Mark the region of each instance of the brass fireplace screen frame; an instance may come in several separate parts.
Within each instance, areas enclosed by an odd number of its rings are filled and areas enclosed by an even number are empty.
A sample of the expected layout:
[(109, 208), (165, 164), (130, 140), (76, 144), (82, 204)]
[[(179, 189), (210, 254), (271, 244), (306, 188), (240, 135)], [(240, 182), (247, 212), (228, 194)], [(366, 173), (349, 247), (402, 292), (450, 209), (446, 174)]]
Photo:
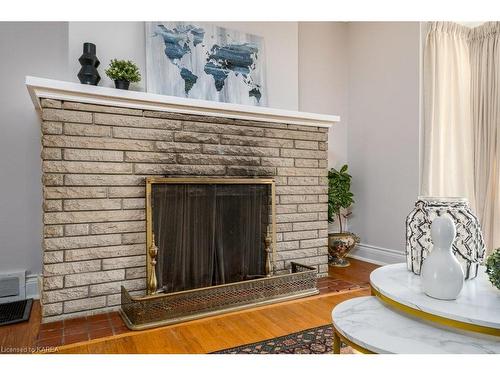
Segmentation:
[[(176, 323), (227, 312), (315, 295), (319, 293), (316, 280), (317, 272), (316, 267), (290, 262), (289, 274), (286, 270), (275, 272), (276, 252), (276, 218), (275, 183), (273, 179), (187, 178), (165, 178), (151, 177), (146, 179), (146, 219), (147, 245), (146, 249), (147, 257), (147, 280), (148, 296), (132, 296), (122, 285), (121, 290), (121, 306), (120, 313), (127, 326), (131, 329), (138, 330)], [(267, 277), (201, 288), (169, 293), (157, 293), (155, 268), (157, 252), (152, 229), (152, 208), (151, 201), (152, 185), (165, 183), (176, 184), (267, 184), (271, 186), (271, 239), (268, 235), (265, 240)]]
[(155, 265), (157, 261), (158, 249), (155, 243), (153, 230), (152, 199), (152, 186), (156, 184), (195, 184), (199, 185), (204, 184), (210, 185), (217, 184), (232, 184), (271, 185), (271, 241), (266, 237), (266, 272), (267, 276), (274, 276), (276, 256), (276, 214), (275, 191), (275, 183), (274, 179), (255, 178), (206, 178), (202, 177), (198, 178), (152, 177), (146, 179), (146, 253), (147, 295), (153, 295), (157, 293), (157, 278)]

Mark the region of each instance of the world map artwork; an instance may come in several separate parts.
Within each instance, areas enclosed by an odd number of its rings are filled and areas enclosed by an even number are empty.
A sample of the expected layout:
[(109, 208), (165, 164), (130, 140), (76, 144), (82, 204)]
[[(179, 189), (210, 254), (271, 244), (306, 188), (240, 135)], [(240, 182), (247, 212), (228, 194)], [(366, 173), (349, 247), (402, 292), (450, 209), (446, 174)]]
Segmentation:
[(209, 24), (203, 25), (181, 22), (147, 22), (146, 27), (147, 84), (148, 91), (162, 94), (243, 104), (266, 105), (264, 58), (263, 38), (255, 35), (235, 31)]

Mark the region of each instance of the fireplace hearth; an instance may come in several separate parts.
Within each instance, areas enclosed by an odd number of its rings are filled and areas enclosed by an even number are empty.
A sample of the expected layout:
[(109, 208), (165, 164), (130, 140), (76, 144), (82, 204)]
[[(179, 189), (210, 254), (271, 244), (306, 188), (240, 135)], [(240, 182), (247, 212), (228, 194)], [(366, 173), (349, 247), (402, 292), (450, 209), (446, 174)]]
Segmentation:
[[(185, 99), (27, 77), (28, 90), (41, 119), (43, 211), (43, 267), (40, 296), (43, 322), (101, 313), (122, 308), (129, 315), (131, 324), (149, 324), (160, 319), (183, 319), (202, 314), (212, 314), (218, 302), (221, 310), (238, 308), (314, 293), (314, 279), (328, 274), (327, 171), (328, 127), (339, 120), (337, 116), (331, 116)], [(166, 177), (173, 178), (224, 179), (253, 180), (252, 195), (228, 183), (229, 192), (216, 183), (217, 193), (209, 189), (193, 201), (184, 201), (212, 207), (231, 201), (233, 211), (214, 211), (216, 216), (178, 219), (182, 212), (175, 208), (170, 218), (197, 230), (205, 243), (202, 257), (179, 267), (183, 256), (203, 247), (183, 239), (187, 231), (159, 233), (158, 221), (148, 219), (146, 180)], [(146, 314), (142, 307), (152, 307), (153, 300), (161, 314)], [(258, 185), (259, 179), (274, 180), (275, 193), (269, 192), (273, 185)], [(222, 227), (234, 226), (229, 233), (220, 234)], [(183, 187), (177, 194), (196, 194)], [(248, 205), (239, 204), (238, 196), (244, 197)], [(269, 200), (274, 195), (275, 213)], [(240, 219), (245, 209), (248, 214), (246, 219)], [(196, 312), (188, 306), (202, 307)], [(231, 266), (222, 266), (229, 258)], [(171, 245), (180, 241), (181, 247)]]

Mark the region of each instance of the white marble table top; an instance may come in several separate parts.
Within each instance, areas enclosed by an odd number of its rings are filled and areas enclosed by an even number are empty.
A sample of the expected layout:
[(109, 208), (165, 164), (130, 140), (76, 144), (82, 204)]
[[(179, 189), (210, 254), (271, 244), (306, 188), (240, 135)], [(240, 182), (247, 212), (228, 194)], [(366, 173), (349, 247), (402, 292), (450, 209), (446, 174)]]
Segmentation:
[(500, 337), (470, 333), (464, 334), (444, 328), (434, 326), (394, 311), (386, 306), (375, 297), (359, 297), (342, 302), (333, 309), (332, 314), (333, 324), (337, 332), (355, 344), (376, 353), (423, 354), (483, 354), (500, 353)]
[(478, 275), (475, 279), (465, 281), (464, 286), (458, 298), (452, 301), (439, 300), (426, 296), (422, 290), (420, 277), (407, 270), (405, 262), (381, 267), (372, 272), (370, 276), (370, 283), (376, 291), (392, 300), (417, 310), (457, 321), (469, 323), (485, 327), (500, 329), (500, 291), (491, 285), (485, 272), (485, 267), (480, 267)]

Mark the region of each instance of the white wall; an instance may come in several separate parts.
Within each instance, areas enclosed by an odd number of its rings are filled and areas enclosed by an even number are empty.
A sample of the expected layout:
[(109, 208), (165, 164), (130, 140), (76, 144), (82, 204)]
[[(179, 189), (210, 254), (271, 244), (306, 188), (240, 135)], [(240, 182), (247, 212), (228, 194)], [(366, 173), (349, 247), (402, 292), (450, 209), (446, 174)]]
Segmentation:
[[(67, 80), (67, 23), (11, 22), (0, 22), (0, 50), (2, 51), (0, 75), (0, 116), (2, 128), (0, 142), (0, 272), (26, 269), (28, 274), (38, 274), (41, 269), (41, 236), (42, 220), (40, 138), (40, 123), (24, 83), (26, 74), (62, 80)], [(35, 283), (30, 286), (36, 286), (36, 280), (30, 280)], [(30, 284), (28, 279), (28, 296)]]
[[(404, 243), (404, 218), (413, 205), (418, 189), (418, 41), (418, 23), (301, 23), (260, 22), (256, 23), (221, 23), (225, 26), (261, 35), (266, 39), (269, 104), (273, 107), (341, 115), (342, 120), (330, 133), (329, 167), (348, 161), (354, 178), (353, 190), (356, 196), (355, 214), (349, 228), (360, 235), (365, 245), (356, 252), (371, 259), (394, 259), (391, 253), (379, 250), (385, 248), (402, 252)], [(24, 269), (33, 274), (41, 271), (41, 240), (40, 125), (24, 84), (25, 75), (32, 75), (57, 79), (77, 81), (82, 43), (88, 41), (96, 43), (98, 56), (101, 60), (101, 75), (105, 81), (104, 70), (112, 57), (132, 59), (144, 68), (144, 26), (139, 22), (103, 23), (0, 23), (0, 49), (5, 52), (0, 61), (0, 115), (3, 127), (0, 147), (0, 271)]]
[[(98, 56), (102, 62), (99, 68), (102, 79), (101, 85), (113, 86), (103, 72), (111, 58), (131, 59), (137, 62), (144, 72), (145, 61), (144, 40), (144, 24), (140, 22), (85, 22), (26, 22), (12, 23), (0, 22), (0, 50), (4, 52), (0, 61), (0, 116), (3, 128), (0, 145), (0, 271), (27, 270), (28, 274), (36, 275), (41, 272), (41, 228), (42, 218), (41, 195), (40, 123), (24, 83), (26, 75), (78, 82), (77, 75), (81, 65), (77, 61), (82, 52), (82, 43), (88, 41), (96, 43)], [(261, 22), (241, 23), (233, 22), (220, 25), (264, 36), (266, 43), (269, 106), (294, 110), (298, 110), (298, 24), (294, 22)], [(36, 290), (36, 278), (29, 278), (28, 284)], [(144, 89), (140, 86), (135, 89)]]
[(329, 168), (338, 167), (347, 162), (347, 156), (348, 142), (347, 144), (349, 87), (348, 73), (349, 61), (347, 39), (348, 23), (342, 22), (300, 22), (299, 29), (299, 111), (340, 115), (341, 121), (330, 128), (328, 141), (329, 145), (328, 156)]
[(139, 67), (143, 78), (141, 82), (132, 86), (130, 88), (144, 92), (145, 78), (145, 59), (144, 26), (144, 22), (69, 22), (68, 31), (68, 56), (71, 75), (70, 80), (75, 82), (79, 82), (77, 75), (81, 67), (78, 59), (82, 54), (84, 42), (90, 42), (96, 44), (96, 54), (100, 61), (98, 69), (101, 79), (98, 86), (114, 87), (114, 83), (104, 73), (112, 58), (131, 60), (135, 62)]
[[(347, 136), (348, 130), (348, 118), (349, 80), (348, 73), (349, 59), (347, 41), (348, 23), (342, 22), (299, 22), (299, 111), (340, 115), (341, 121), (330, 128), (328, 140), (328, 168), (338, 168), (347, 162), (348, 148)], [(338, 221), (329, 225), (329, 232), (335, 232), (339, 230)]]
[(348, 25), (349, 61), (349, 107), (348, 158), (353, 178), (353, 191), (355, 198), (354, 212), (350, 222), (350, 229), (361, 237), (361, 244), (353, 255), (383, 262), (403, 261), (405, 238), (405, 218), (412, 208), (418, 195), (419, 175), (419, 67), (420, 35), (419, 24), (415, 22), (396, 23), (384, 22), (375, 23), (355, 22)]
[[(143, 79), (140, 83), (131, 89), (144, 91), (146, 82), (145, 59), (144, 22), (69, 22), (69, 57), (71, 76), (71, 80), (78, 82), (77, 74), (81, 66), (77, 61), (82, 52), (83, 42), (91, 42), (97, 45), (97, 55), (102, 63), (98, 69), (102, 80), (99, 85), (113, 87), (113, 82), (106, 76), (104, 72), (112, 58), (133, 60), (140, 68)], [(268, 106), (273, 107), (294, 110), (298, 110), (298, 22), (222, 22), (217, 25), (259, 35), (264, 37), (267, 62), (267, 72)]]

